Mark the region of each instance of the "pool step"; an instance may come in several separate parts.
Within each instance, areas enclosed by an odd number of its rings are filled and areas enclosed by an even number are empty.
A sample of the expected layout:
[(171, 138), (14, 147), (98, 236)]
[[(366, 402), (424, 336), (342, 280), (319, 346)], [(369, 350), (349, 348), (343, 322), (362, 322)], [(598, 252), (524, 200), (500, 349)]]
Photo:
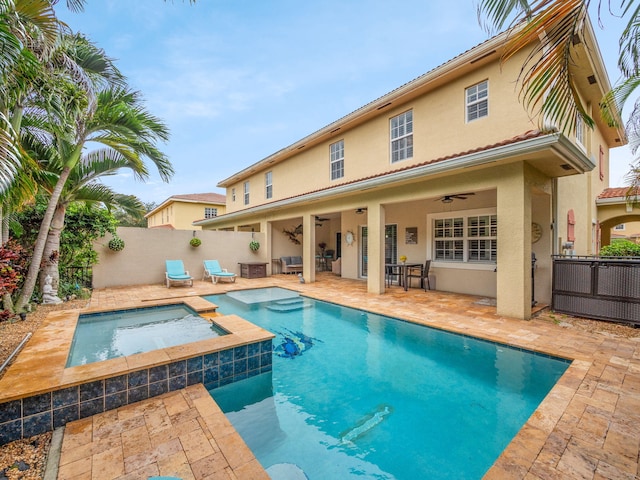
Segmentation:
[(302, 302), (291, 302), (285, 303), (277, 302), (274, 304), (267, 305), (266, 308), (271, 311), (278, 312), (290, 312), (299, 310), (307, 308), (311, 306), (311, 304)]
[(288, 299), (276, 301), (273, 303), (280, 305), (287, 305), (303, 303), (305, 299), (299, 297)]

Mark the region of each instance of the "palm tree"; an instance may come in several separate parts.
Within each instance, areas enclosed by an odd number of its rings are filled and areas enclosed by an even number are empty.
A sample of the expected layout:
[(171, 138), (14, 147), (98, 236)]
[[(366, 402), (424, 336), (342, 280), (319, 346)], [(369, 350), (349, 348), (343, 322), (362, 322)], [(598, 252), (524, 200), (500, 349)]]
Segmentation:
[[(507, 27), (514, 27), (508, 41), (503, 61), (507, 60), (518, 52), (534, 44), (534, 48), (527, 57), (521, 69), (519, 78), (521, 98), (526, 108), (553, 122), (565, 133), (575, 130), (575, 119), (577, 115), (582, 117), (586, 125), (593, 127), (594, 121), (589, 116), (578, 95), (570, 69), (572, 62), (573, 43), (584, 28), (591, 0), (478, 0), (478, 16), (489, 32)], [(620, 39), (620, 54), (618, 63), (623, 75), (621, 82), (601, 100), (601, 108), (605, 120), (610, 124), (619, 124), (618, 113), (640, 83), (640, 8), (634, 7), (634, 0), (620, 0), (621, 15), (628, 18), (628, 23)], [(640, 105), (636, 105), (626, 125), (631, 148), (634, 155), (640, 145)], [(627, 177), (631, 185), (630, 193), (635, 185), (640, 186), (640, 159), (636, 159)], [(599, 0), (598, 12), (602, 6)]]
[[(100, 178), (115, 174), (122, 169), (135, 168), (130, 162), (116, 151), (108, 149), (102, 149), (87, 153), (71, 173), (56, 207), (47, 238), (43, 254), (43, 264), (40, 276), (41, 289), (46, 276), (50, 276), (52, 280), (51, 284), (57, 292), (59, 281), (58, 254), (60, 250), (60, 241), (68, 206), (73, 203), (82, 202), (90, 205), (101, 204), (109, 208), (115, 207), (132, 216), (139, 216), (144, 214), (146, 208), (136, 196), (119, 194), (100, 182)], [(56, 175), (50, 177), (55, 181), (44, 188), (50, 194), (55, 182)]]
[[(72, 175), (82, 176), (86, 174), (84, 163), (101, 159), (116, 162), (124, 162), (134, 173), (137, 179), (144, 180), (150, 175), (144, 160), (149, 159), (155, 164), (162, 179), (167, 182), (173, 174), (173, 169), (168, 159), (156, 146), (156, 141), (168, 139), (168, 131), (166, 126), (143, 108), (141, 94), (118, 86), (112, 86), (98, 92), (95, 111), (86, 110), (79, 113), (72, 111), (70, 116), (63, 122), (52, 122), (38, 133), (49, 131), (49, 136), (39, 137), (42, 141), (41, 151), (48, 151), (48, 171), (57, 173), (58, 177), (53, 185), (44, 218), (34, 248), (33, 255), (25, 283), (16, 303), (16, 311), (21, 311), (32, 295), (42, 260), (49, 229), (59, 202)], [(86, 156), (82, 153), (89, 143), (102, 144), (105, 148)]]

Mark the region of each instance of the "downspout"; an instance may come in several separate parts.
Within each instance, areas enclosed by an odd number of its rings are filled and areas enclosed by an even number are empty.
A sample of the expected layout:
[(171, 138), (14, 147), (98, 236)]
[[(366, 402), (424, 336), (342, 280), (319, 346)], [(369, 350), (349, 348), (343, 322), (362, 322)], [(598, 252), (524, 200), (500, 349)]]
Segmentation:
[(558, 203), (557, 199), (558, 191), (558, 179), (553, 177), (552, 182), (552, 219), (551, 228), (553, 233), (552, 240), (552, 255), (558, 255), (559, 251), (559, 246), (558, 225), (557, 221), (558, 217)]

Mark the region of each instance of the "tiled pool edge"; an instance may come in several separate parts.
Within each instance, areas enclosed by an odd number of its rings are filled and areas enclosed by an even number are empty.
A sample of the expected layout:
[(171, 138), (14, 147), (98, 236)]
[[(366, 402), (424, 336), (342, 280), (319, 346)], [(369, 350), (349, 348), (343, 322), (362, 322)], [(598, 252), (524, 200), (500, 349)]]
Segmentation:
[(61, 389), (53, 389), (48, 392), (11, 401), (0, 404), (0, 445), (46, 432), (62, 426), (69, 422), (187, 387), (201, 382), (208, 390), (271, 371), (272, 367), (272, 339), (258, 342), (200, 355), (185, 359), (92, 381)]

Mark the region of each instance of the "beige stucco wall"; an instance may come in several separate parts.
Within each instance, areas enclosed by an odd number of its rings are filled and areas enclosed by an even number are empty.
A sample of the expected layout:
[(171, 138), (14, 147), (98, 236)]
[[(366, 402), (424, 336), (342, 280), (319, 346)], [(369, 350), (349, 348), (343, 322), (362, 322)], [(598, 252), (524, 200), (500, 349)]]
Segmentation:
[[(223, 267), (240, 275), (238, 262), (268, 262), (269, 272), (271, 266), (270, 259), (265, 255), (266, 250), (262, 247), (265, 241), (264, 234), (260, 233), (199, 231), (196, 235), (203, 243), (197, 248), (190, 247), (189, 242), (193, 235), (193, 231), (120, 227), (117, 234), (125, 241), (125, 249), (119, 252), (110, 251), (107, 246), (110, 237), (102, 238), (93, 244), (99, 256), (99, 263), (93, 267), (93, 280), (94, 288), (147, 284), (157, 284), (164, 283), (165, 275), (165, 260), (178, 259), (182, 260), (192, 276), (197, 279), (201, 279), (203, 274), (203, 259), (217, 259)], [(261, 243), (261, 248), (255, 253), (250, 250), (248, 246), (253, 237)]]
[(219, 215), (225, 214), (226, 209), (225, 205), (216, 205), (201, 203), (175, 202), (171, 202), (165, 207), (147, 218), (147, 222), (148, 228), (154, 228), (163, 225), (172, 225), (174, 229), (187, 230), (201, 230), (201, 226), (193, 226), (191, 222), (205, 218), (205, 208), (217, 208)]
[[(283, 163), (274, 164), (267, 169), (257, 171), (250, 177), (232, 185), (227, 190), (227, 212), (233, 212), (246, 208), (243, 199), (243, 185), (246, 180), (250, 183), (250, 206), (265, 204), (265, 171), (273, 172), (273, 200), (284, 198), (377, 174), (437, 159), (452, 154), (499, 142), (521, 134), (536, 127), (518, 101), (513, 81), (517, 76), (520, 63), (516, 58), (501, 67), (497, 60), (464, 77), (458, 78), (410, 102), (385, 110), (377, 117), (351, 130), (339, 131), (333, 138), (319, 145), (307, 147)], [(394, 163), (390, 163), (390, 118), (413, 109), (413, 122), (414, 154), (413, 158)], [(489, 116), (466, 124), (465, 111), (465, 89), (487, 79), (489, 80)], [(345, 146), (345, 176), (335, 181), (330, 181), (330, 163), (329, 146), (342, 138)], [(234, 202), (231, 195), (231, 189), (235, 187), (236, 197)]]

